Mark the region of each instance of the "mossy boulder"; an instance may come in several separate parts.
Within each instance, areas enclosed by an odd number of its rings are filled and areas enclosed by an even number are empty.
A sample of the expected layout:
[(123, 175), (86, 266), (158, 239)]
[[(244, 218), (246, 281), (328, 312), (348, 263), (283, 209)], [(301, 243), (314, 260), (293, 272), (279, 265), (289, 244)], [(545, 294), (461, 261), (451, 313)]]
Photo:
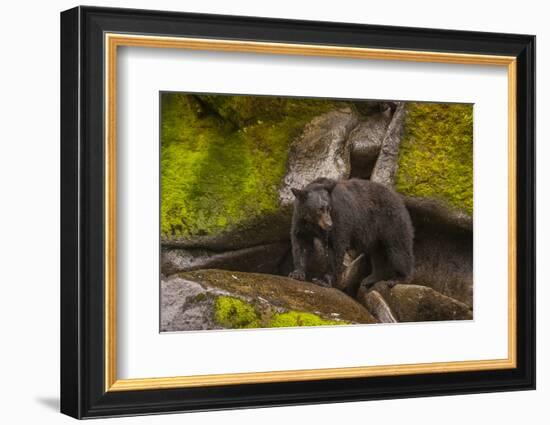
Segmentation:
[(161, 102), (161, 232), (163, 241), (190, 240), (198, 237), (213, 236), (232, 230), (245, 230), (251, 227), (248, 223), (280, 215), (278, 191), (287, 169), (287, 159), (290, 146), (312, 119), (334, 108), (334, 102), (316, 99), (300, 99), (251, 96), (203, 96), (174, 93), (162, 93)]
[(407, 103), (407, 116), (405, 121), (404, 132), (399, 151), (399, 161), (396, 179), (396, 189), (401, 193), (412, 197), (433, 199), (448, 207), (467, 213), (471, 217), (473, 209), (473, 105), (467, 104), (417, 103)]
[(308, 282), (302, 282), (279, 276), (210, 269), (176, 274), (161, 281), (161, 331), (180, 331), (210, 329), (234, 329), (355, 324), (376, 323), (377, 321), (364, 307), (337, 289), (321, 287)]
[(350, 134), (361, 116), (357, 111), (362, 102), (351, 103), (344, 101), (251, 96), (196, 95), (176, 93), (162, 93), (161, 102), (161, 237), (164, 247), (230, 250), (288, 240), (288, 235), (293, 197), (290, 187), (302, 187), (317, 177), (346, 178), (350, 177)]

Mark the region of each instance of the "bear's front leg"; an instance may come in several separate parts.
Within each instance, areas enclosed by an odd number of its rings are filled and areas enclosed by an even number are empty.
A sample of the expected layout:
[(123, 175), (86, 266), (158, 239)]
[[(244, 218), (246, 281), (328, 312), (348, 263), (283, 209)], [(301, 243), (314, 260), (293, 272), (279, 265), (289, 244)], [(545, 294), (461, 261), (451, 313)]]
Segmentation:
[(294, 270), (289, 274), (289, 278), (291, 278), (296, 280), (305, 281), (305, 276), (306, 278), (305, 271), (301, 270)]
[(289, 275), (290, 278), (298, 280), (305, 281), (306, 279), (306, 274), (305, 272), (306, 268), (308, 251), (306, 242), (300, 236), (293, 232), (291, 236), (292, 250), (294, 266), (294, 270)]
[(332, 276), (330, 277), (332, 284), (338, 288), (340, 288), (342, 282), (341, 282), (344, 269), (344, 263), (343, 265), (344, 258), (347, 248), (347, 244), (342, 240), (335, 240), (333, 243), (333, 248), (329, 251), (330, 255), (330, 261)]

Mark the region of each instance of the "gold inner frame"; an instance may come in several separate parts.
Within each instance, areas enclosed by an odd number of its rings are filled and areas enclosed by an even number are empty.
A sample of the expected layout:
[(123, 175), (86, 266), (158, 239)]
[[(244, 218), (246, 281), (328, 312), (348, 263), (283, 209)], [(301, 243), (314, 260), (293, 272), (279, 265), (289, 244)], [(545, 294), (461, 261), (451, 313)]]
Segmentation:
[[(105, 253), (105, 391), (119, 391), (244, 384), (380, 376), (491, 370), (515, 368), (517, 364), (516, 353), (516, 198), (516, 57), (502, 56), (365, 48), (296, 44), (151, 36), (105, 33), (105, 51)], [(502, 66), (507, 67), (508, 77), (508, 276), (508, 357), (503, 359), (352, 367), (263, 372), (126, 379), (118, 379), (116, 371), (117, 354), (116, 295), (116, 186), (116, 152), (117, 50), (118, 46), (183, 49), (333, 57), (420, 62)]]

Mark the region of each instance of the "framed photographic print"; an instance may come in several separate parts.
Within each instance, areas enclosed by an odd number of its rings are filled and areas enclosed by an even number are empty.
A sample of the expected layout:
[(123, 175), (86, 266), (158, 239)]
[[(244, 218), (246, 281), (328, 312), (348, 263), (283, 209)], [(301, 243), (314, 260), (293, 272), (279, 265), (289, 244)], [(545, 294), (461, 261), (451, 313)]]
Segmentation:
[(535, 267), (534, 36), (86, 7), (78, 7), (61, 13), (61, 182), (62, 204), (61, 361), (61, 412), (79, 418), (530, 389), (535, 388)]

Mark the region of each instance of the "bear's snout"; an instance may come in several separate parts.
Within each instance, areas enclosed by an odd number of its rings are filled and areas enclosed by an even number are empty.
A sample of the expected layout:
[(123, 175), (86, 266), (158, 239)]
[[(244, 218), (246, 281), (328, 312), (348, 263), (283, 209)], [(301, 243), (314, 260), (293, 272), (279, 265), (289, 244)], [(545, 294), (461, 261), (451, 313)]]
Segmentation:
[(331, 230), (333, 225), (332, 220), (330, 214), (326, 213), (322, 213), (318, 221), (319, 228), (320, 227), (325, 231), (327, 231)]

